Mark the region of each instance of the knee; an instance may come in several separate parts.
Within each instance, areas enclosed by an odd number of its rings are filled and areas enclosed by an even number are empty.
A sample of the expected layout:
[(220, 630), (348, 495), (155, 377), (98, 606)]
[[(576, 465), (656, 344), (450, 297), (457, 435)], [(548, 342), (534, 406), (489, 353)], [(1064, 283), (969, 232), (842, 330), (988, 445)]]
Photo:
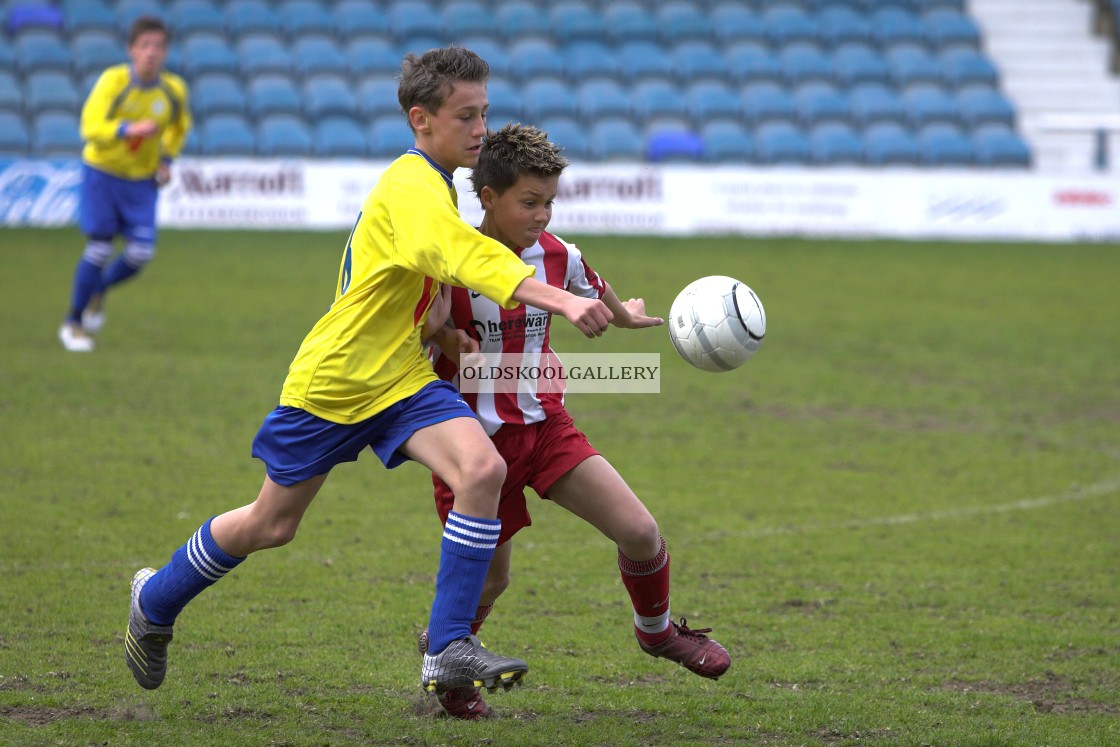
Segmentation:
[(460, 484), (459, 489), (455, 490), (456, 494), (465, 493), (481, 493), (499, 495), (506, 476), (506, 465), (503, 459), (494, 449), (470, 465), (469, 471), (465, 471), (459, 476)]
[(508, 570), (497, 572), (493, 572), (488, 575), (484, 583), (483, 590), (479, 598), (489, 600), (491, 604), (507, 589), (510, 583), (510, 578)]
[(662, 540), (658, 525), (651, 515), (647, 512), (644, 516), (637, 520), (629, 522), (617, 538), (616, 542), (624, 555), (633, 560), (644, 560), (652, 558), (659, 553), (662, 545)]
[(254, 551), (276, 548), (286, 545), (293, 541), (300, 522), (282, 518), (277, 518), (258, 523), (253, 529), (251, 544)]

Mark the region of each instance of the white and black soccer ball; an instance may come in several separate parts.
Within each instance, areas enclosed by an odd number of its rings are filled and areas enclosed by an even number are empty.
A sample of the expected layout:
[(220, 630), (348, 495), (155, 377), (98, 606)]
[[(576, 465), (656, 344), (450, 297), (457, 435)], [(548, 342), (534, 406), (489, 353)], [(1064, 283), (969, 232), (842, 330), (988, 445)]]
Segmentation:
[(766, 317), (763, 305), (756, 293), (744, 283), (728, 276), (707, 276), (692, 282), (679, 293), (671, 307), (668, 322), (669, 334), (674, 346), (683, 359), (697, 368), (713, 372), (730, 371), (742, 365), (757, 353), (764, 338), (766, 329)]

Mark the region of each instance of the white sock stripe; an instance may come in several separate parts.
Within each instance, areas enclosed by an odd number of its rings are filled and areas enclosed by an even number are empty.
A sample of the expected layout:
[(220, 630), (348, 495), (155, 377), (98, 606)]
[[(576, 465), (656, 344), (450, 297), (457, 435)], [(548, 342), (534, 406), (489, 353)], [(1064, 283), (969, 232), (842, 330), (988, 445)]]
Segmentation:
[(463, 526), (488, 532), (500, 533), (501, 525), (501, 521), (497, 519), (493, 520), (473, 519), (454, 512), (450, 512), (447, 520), (447, 524), (463, 525)]
[(495, 549), (497, 545), (496, 539), (491, 542), (474, 542), (456, 535), (450, 531), (445, 529), (443, 537), (448, 540), (466, 546), (474, 548), (491, 549)]
[(82, 254), (84, 259), (96, 265), (101, 266), (106, 264), (112, 253), (112, 246), (111, 242), (106, 242), (88, 241)]
[(187, 542), (187, 552), (188, 558), (194, 568), (203, 576), (213, 581), (220, 580), (230, 569), (224, 567), (217, 563), (207, 554), (198, 531)]
[(123, 253), (125, 258), (133, 267), (138, 268), (147, 264), (154, 257), (155, 248), (153, 244), (145, 243), (130, 242), (125, 245)]
[(444, 531), (452, 532), (460, 536), (467, 537), (483, 541), (492, 541), (496, 544), (497, 540), (500, 535), (500, 528), (490, 532), (476, 532), (467, 530), (457, 526), (454, 526), (449, 522)]

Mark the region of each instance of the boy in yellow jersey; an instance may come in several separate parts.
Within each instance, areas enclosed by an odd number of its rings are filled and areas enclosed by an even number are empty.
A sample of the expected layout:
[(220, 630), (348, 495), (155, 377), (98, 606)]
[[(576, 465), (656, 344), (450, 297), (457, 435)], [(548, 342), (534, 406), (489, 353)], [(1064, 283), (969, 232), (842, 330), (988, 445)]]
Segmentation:
[[(443, 534), (429, 630), (429, 652), (422, 663), (421, 687), (436, 694), (467, 686), (508, 689), (527, 672), (526, 662), (490, 653), (469, 630), (502, 524), (495, 518), (506, 466), (471, 410), (450, 383), (438, 379), (422, 349), (422, 333), (443, 283), (471, 287), (510, 309), (523, 302), (562, 315), (588, 336), (601, 336), (613, 316), (600, 300), (580, 298), (529, 277), (534, 272), (501, 244), (477, 232), (459, 217), (451, 172), (475, 165), (486, 128), (488, 64), (468, 49), (452, 47), (404, 57), (398, 99), (415, 134), (415, 147), (389, 165), (365, 200), (343, 254), (335, 301), (306, 337), (291, 366), (276, 409), (267, 416), (254, 441), (253, 453), (265, 463), (267, 475), (256, 501), (208, 520), (161, 570), (141, 569), (133, 578), (125, 651), (129, 667), (140, 686), (154, 690), (164, 678), (173, 622), (185, 605), (253, 552), (291, 542), (305, 511), (335, 465), (354, 460), (368, 445), (389, 469), (411, 458), (452, 486), (456, 497)], [(429, 328), (441, 326), (448, 310), (439, 303)], [(372, 525), (389, 527), (387, 516)]]
[[(84, 146), (80, 222), (87, 244), (75, 271), (69, 312), (59, 332), (60, 341), (69, 352), (92, 352), (94, 345), (92, 337), (103, 325), (102, 299), (109, 288), (137, 274), (153, 258), (156, 236), (155, 216), (158, 188), (168, 181), (170, 162), (179, 155), (191, 126), (186, 84), (180, 77), (162, 69), (168, 52), (169, 32), (160, 19), (141, 15), (131, 26), (128, 38), (129, 63), (110, 67), (101, 74), (83, 106), (80, 128)], [(124, 250), (110, 265), (114, 238), (123, 236)]]

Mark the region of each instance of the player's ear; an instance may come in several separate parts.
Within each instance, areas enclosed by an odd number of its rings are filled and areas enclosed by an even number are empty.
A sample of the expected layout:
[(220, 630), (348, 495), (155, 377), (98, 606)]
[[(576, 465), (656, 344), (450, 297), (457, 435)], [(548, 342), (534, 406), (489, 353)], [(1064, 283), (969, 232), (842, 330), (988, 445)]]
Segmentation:
[(408, 117), (413, 130), (419, 133), (430, 134), (431, 126), (429, 113), (423, 107), (417, 106), (412, 106), (408, 112)]
[(484, 210), (488, 210), (492, 208), (496, 194), (489, 186), (483, 186), (479, 194), (480, 202)]

